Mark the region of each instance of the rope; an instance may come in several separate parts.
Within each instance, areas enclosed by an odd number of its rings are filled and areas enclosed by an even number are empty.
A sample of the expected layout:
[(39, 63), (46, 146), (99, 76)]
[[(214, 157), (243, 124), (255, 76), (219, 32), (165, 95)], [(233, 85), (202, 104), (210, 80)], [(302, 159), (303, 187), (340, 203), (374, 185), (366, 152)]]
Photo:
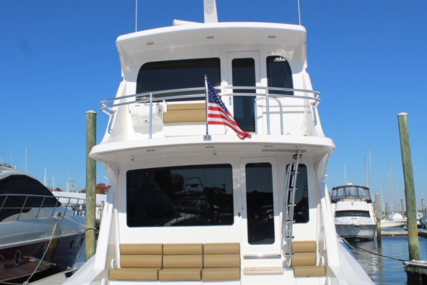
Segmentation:
[(29, 277), (23, 284), (24, 285), (28, 285), (30, 280), (36, 272), (39, 267), (44, 259), (46, 254), (48, 251), (51, 243), (55, 234), (55, 232), (59, 219), (60, 215), (59, 214), (56, 218), (56, 222), (54, 227), (52, 233), (51, 237), (45, 251), (43, 254), (43, 255), (38, 264), (33, 272)]
[(372, 255), (381, 257), (398, 261), (402, 261), (402, 262), (406, 261), (406, 260), (395, 258), (385, 256), (377, 253), (371, 252), (367, 250), (357, 247), (359, 249), (357, 249), (349, 243), (348, 242), (347, 240), (343, 239), (342, 239), (350, 248), (351, 249), (359, 253), (360, 255), (361, 256), (368, 261), (373, 264), (379, 265), (381, 267), (394, 269), (398, 268), (402, 268), (406, 266), (404, 265), (398, 266), (392, 267), (394, 266), (388, 266), (381, 264), (378, 263), (372, 260), (371, 260), (359, 251), (357, 250), (360, 249), (366, 251), (367, 253)]
[(94, 231), (98, 232), (100, 231), (96, 228), (90, 227), (86, 225), (73, 220), (68, 218), (67, 216), (62, 217), (70, 221), (80, 225), (86, 228), (86, 231), (90, 230), (94, 230)]

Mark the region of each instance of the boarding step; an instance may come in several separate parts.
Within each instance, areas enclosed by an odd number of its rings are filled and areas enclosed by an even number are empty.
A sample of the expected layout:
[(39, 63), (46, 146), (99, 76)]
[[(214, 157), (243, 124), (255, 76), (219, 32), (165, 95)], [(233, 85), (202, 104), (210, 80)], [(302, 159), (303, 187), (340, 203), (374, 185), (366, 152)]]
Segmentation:
[(243, 272), (245, 274), (281, 274), (284, 272), (282, 267), (244, 267)]

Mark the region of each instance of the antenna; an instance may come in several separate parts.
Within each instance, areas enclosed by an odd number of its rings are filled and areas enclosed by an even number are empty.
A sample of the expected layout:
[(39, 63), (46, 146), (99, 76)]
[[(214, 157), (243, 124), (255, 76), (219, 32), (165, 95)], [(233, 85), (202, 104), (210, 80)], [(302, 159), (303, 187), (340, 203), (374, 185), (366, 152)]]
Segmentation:
[(138, 0), (135, 0), (135, 7), (136, 5), (135, 10), (135, 32), (137, 32), (137, 23), (138, 7)]
[(301, 25), (301, 17), (300, 4), (300, 0), (298, 0), (298, 9), (299, 21), (299, 25)]
[(207, 23), (218, 23), (217, 9), (216, 4), (216, 0), (204, 0), (204, 22)]
[(28, 173), (28, 148), (26, 145), (26, 150), (25, 165), (25, 173)]

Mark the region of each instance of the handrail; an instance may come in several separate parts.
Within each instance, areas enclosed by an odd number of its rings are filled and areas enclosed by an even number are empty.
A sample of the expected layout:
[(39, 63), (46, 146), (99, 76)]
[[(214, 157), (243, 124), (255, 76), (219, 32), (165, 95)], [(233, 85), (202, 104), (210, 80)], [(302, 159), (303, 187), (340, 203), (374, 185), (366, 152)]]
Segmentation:
[[(80, 201), (82, 201), (82, 205), (86, 203), (86, 199), (75, 197), (61, 197), (44, 195), (24, 194), (0, 194), (0, 198), (5, 197), (0, 207), (0, 215), (3, 210), (20, 210), (15, 214), (18, 214), (16, 220), (20, 220), (21, 216), (25, 209), (32, 208), (38, 208), (37, 213), (35, 216), (36, 220), (39, 216), (42, 207), (49, 208), (54, 208), (51, 215), (53, 217), (56, 211), (59, 205), (63, 204), (58, 200), (63, 199), (68, 199), (64, 208), (60, 210), (62, 215), (65, 216), (69, 208), (73, 207), (73, 216), (77, 215), (81, 216), (84, 215), (84, 210), (75, 210), (74, 205), (80, 205)], [(6, 201), (12, 197), (18, 197), (25, 198), (22, 204), (17, 206), (11, 207), (7, 207)], [(39, 199), (43, 198), (41, 202), (37, 203), (33, 203), (36, 205), (28, 206), (27, 207), (27, 203), (30, 198), (39, 198)], [(47, 199), (55, 199), (55, 206), (48, 207), (44, 206)]]
[[(189, 88), (165, 90), (134, 94), (122, 96), (101, 101), (101, 111), (111, 116), (113, 111), (111, 109), (114, 107), (139, 103), (160, 102), (164, 100), (189, 99), (205, 97), (205, 87), (198, 87), (196, 88)], [(303, 89), (283, 88), (259, 86), (222, 86), (214, 88), (222, 91), (217, 94), (221, 96), (249, 96), (264, 97), (268, 100), (270, 98), (285, 98), (306, 99), (314, 101), (316, 107), (320, 100), (321, 93), (317, 91)], [(264, 90), (264, 92), (249, 93), (239, 93), (225, 92), (226, 89), (246, 89), (258, 91), (260, 90)], [(300, 92), (313, 94), (313, 97), (296, 95), (288, 95), (275, 93), (269, 91), (290, 92)], [(193, 92), (198, 90), (201, 93), (185, 95), (170, 95), (174, 93)], [(125, 99), (130, 99), (135, 97), (135, 100), (121, 103), (115, 103), (113, 102)], [(267, 106), (267, 113), (269, 113), (269, 106)], [(112, 102), (112, 105), (107, 104)]]

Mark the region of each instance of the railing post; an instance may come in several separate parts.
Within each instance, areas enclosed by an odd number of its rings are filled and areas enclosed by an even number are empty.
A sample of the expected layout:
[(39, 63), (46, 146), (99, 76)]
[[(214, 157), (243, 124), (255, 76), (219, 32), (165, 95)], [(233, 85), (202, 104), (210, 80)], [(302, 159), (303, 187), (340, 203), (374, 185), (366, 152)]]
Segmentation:
[(22, 212), (25, 207), (26, 203), (28, 199), (28, 196), (26, 196), (23, 206), (22, 205), (21, 210), (17, 218), (18, 221), (20, 217)]
[(46, 197), (47, 196), (43, 197), (43, 199), (38, 211), (36, 217), (37, 218), (41, 209), (43, 206), (44, 202), (46, 198)]
[(254, 103), (254, 108), (255, 124), (255, 133), (258, 134), (258, 123), (257, 108), (257, 102), (255, 98)]
[(152, 115), (152, 92), (150, 92), (150, 102), (149, 109), (150, 107), (149, 112), (149, 139), (152, 139), (152, 118), (153, 120)]
[(6, 195), (4, 200), (0, 208), (0, 213), (2, 209), (5, 204), (6, 201), (9, 196), (10, 195)]
[(269, 101), (269, 90), (267, 86), (266, 91), (266, 101), (267, 117), (267, 135), (270, 135), (270, 118)]

